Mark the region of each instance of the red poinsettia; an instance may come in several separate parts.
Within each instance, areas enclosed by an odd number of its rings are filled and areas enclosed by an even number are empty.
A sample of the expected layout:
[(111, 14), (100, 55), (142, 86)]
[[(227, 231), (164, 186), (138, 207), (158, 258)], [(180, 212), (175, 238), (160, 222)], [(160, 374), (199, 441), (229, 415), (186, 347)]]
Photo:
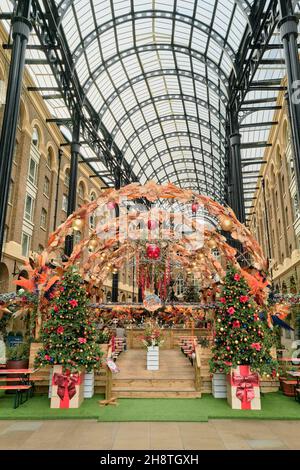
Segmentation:
[(255, 349), (256, 351), (260, 351), (262, 347), (260, 343), (252, 343), (251, 346), (251, 348)]
[(235, 320), (232, 325), (234, 328), (239, 328), (240, 326), (240, 322), (237, 320)]
[(53, 308), (53, 310), (57, 313), (59, 310), (58, 306), (55, 305)]
[(226, 302), (226, 298), (225, 297), (221, 297), (220, 300), (220, 302), (225, 304)]
[(69, 301), (69, 303), (73, 308), (78, 306), (78, 301), (74, 299), (73, 299)]
[(227, 310), (227, 312), (231, 315), (232, 315), (236, 312), (235, 311), (234, 307), (229, 307)]
[(78, 338), (79, 343), (82, 344), (86, 343), (87, 341), (87, 339), (82, 337)]
[(62, 334), (64, 331), (64, 327), (63, 326), (59, 326), (56, 331), (57, 331), (57, 334)]
[(45, 360), (50, 361), (51, 357), (50, 356), (46, 354), (45, 357), (44, 355)]
[(239, 274), (237, 272), (234, 276), (234, 280), (236, 281), (240, 281), (241, 278)]
[(241, 303), (244, 303), (248, 302), (249, 298), (247, 295), (241, 295), (239, 300), (240, 300)]

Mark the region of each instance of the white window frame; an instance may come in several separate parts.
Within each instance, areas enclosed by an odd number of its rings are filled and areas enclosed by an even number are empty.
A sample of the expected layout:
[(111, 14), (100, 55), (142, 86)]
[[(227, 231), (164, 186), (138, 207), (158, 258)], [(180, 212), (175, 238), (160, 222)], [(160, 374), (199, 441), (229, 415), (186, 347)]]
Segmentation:
[[(26, 193), (25, 196), (24, 216), (24, 219), (30, 222), (32, 222), (33, 221), (34, 213), (35, 200), (30, 194)], [(26, 210), (27, 204), (27, 198), (30, 198), (32, 202), (31, 207), (31, 211), (29, 214)], [(28, 215), (29, 217), (26, 216)]]
[[(28, 257), (30, 249), (31, 241), (31, 236), (28, 234), (24, 232), (22, 232), (22, 240), (21, 242), (22, 256), (27, 257)], [(24, 245), (24, 238), (27, 237), (27, 247), (26, 252), (23, 251)]]

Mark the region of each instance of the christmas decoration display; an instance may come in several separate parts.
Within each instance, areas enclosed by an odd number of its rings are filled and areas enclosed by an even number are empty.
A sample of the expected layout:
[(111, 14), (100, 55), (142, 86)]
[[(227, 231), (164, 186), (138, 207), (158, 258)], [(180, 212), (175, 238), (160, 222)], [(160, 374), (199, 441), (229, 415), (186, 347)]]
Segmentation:
[(266, 324), (259, 317), (259, 307), (249, 295), (249, 288), (245, 280), (239, 272), (233, 267), (229, 267), (225, 280), (224, 285), (219, 302), (219, 307), (216, 311), (215, 320), (215, 333), (214, 346), (212, 351), (213, 355), (210, 365), (213, 373), (217, 372), (230, 373), (232, 368), (235, 368), (241, 365), (246, 365), (250, 367), (252, 372), (258, 372), (262, 374), (276, 375), (277, 366), (277, 362), (271, 357), (270, 350), (272, 346), (272, 335)]
[(39, 351), (36, 361), (36, 366), (53, 365), (62, 365), (64, 370), (68, 369), (72, 372), (77, 372), (84, 368), (88, 371), (99, 366), (102, 354), (100, 347), (96, 342), (97, 337), (95, 320), (88, 308), (86, 292), (81, 277), (72, 267), (63, 276), (57, 288), (57, 295), (50, 304), (47, 317), (44, 322), (41, 337), (43, 348)]
[(157, 295), (153, 294), (150, 294), (144, 299), (143, 304), (145, 309), (151, 312), (153, 312), (159, 309), (162, 305), (162, 303), (160, 299)]
[[(73, 231), (81, 229), (87, 222), (90, 216), (94, 214), (97, 220), (95, 230), (91, 230), (89, 236), (76, 244), (68, 260), (63, 262), (63, 269), (78, 263), (83, 254), (85, 260), (79, 267), (82, 277), (91, 288), (101, 286), (109, 273), (117, 269), (135, 257), (138, 274), (138, 282), (144, 294), (145, 289), (158, 290), (160, 298), (166, 300), (174, 266), (182, 268), (184, 273), (191, 269), (203, 287), (210, 287), (211, 279), (216, 275), (222, 280), (226, 273), (215, 255), (216, 250), (227, 262), (233, 264), (240, 273), (241, 269), (238, 260), (239, 254), (236, 249), (229, 245), (225, 237), (211, 226), (200, 227), (198, 220), (198, 209), (217, 219), (221, 230), (228, 231), (233, 239), (239, 241), (255, 270), (260, 270), (265, 273), (267, 268), (267, 262), (259, 245), (246, 227), (240, 223), (231, 209), (223, 206), (206, 196), (197, 194), (191, 190), (179, 188), (170, 183), (161, 186), (150, 180), (143, 186), (133, 183), (118, 190), (108, 189), (102, 192), (98, 199), (81, 207), (68, 218), (49, 238), (48, 246), (43, 254), (46, 260), (50, 258), (59, 263), (59, 253), (67, 236), (72, 235)], [(147, 211), (133, 210), (122, 212), (122, 208), (119, 201), (125, 198), (129, 201), (145, 199), (152, 203), (165, 200), (176, 201), (180, 204), (191, 204), (192, 218), (188, 216), (189, 211), (181, 211), (182, 224), (192, 228), (192, 232), (182, 232), (180, 237), (175, 233), (172, 218), (169, 225), (164, 222), (170, 219), (170, 213), (158, 205), (154, 216)], [(137, 227), (148, 228), (144, 245), (136, 241), (136, 237), (131, 237), (129, 228), (132, 223)], [(111, 211), (107, 218), (98, 215), (102, 209)], [(129, 233), (120, 244), (120, 238), (123, 232)], [(159, 245), (158, 240), (167, 240), (166, 246)], [(118, 213), (112, 211), (117, 205), (121, 208)], [(198, 236), (200, 228), (203, 236), (199, 243)], [(247, 280), (252, 280), (253, 273), (249, 273)], [(148, 256), (148, 264), (143, 261)], [(264, 287), (259, 285), (259, 289)]]
[(147, 347), (152, 346), (158, 346), (162, 345), (164, 341), (162, 331), (161, 331), (156, 323), (152, 321), (151, 321), (146, 324), (144, 334), (141, 339), (143, 344)]
[(249, 366), (245, 365), (242, 365), (232, 370), (231, 374), (227, 378), (227, 395), (228, 403), (231, 405), (232, 409), (260, 410), (261, 406), (259, 382), (259, 376), (257, 372), (252, 373)]
[(52, 383), (51, 394), (51, 399), (50, 408), (79, 408), (84, 398), (84, 370), (78, 371), (72, 373), (69, 369), (64, 370), (63, 366), (55, 365), (53, 369)]

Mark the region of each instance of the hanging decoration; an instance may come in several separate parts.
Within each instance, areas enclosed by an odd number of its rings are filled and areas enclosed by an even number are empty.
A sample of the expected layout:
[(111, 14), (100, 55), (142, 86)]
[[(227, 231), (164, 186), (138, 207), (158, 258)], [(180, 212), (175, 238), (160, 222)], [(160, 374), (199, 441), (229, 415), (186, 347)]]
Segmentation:
[(162, 304), (161, 300), (158, 296), (154, 294), (149, 294), (151, 295), (147, 295), (144, 300), (143, 303), (145, 309), (151, 312), (153, 312), (161, 308)]

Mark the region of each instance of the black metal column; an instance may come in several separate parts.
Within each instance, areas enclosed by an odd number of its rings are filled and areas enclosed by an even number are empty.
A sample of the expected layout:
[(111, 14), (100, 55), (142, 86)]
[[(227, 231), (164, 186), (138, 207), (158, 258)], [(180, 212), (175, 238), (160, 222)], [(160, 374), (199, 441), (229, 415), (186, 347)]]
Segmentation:
[(288, 79), (288, 94), (289, 116), (290, 120), (293, 144), (295, 169), (298, 191), (298, 197), (300, 193), (300, 101), (299, 97), (300, 79), (300, 65), (297, 42), (298, 30), (298, 21), (297, 17), (293, 15), (294, 9), (291, 0), (280, 0), (279, 2), (281, 19), (278, 24), (283, 45)]
[(230, 122), (230, 131), (229, 144), (230, 166), (230, 176), (231, 206), (240, 222), (245, 223), (245, 209), (243, 187), (242, 169), (241, 154), (241, 134), (239, 133), (239, 129), (237, 117), (237, 113), (231, 111), (229, 116)]
[[(76, 209), (77, 195), (78, 167), (78, 160), (80, 152), (80, 119), (75, 112), (73, 119), (72, 143), (71, 145), (71, 156), (70, 177), (68, 198), (68, 202), (67, 215), (71, 215)], [(65, 250), (65, 255), (70, 256), (72, 252), (74, 243), (73, 239), (74, 239), (73, 235), (66, 237)]]
[[(117, 272), (112, 274), (112, 302), (118, 302), (118, 297), (119, 291), (118, 286), (119, 288), (119, 273)], [(120, 189), (121, 185), (121, 175), (120, 168), (117, 168), (115, 174), (115, 188), (116, 190)], [(115, 208), (115, 217), (118, 218), (120, 214), (119, 207), (118, 203)]]
[(32, 28), (30, 18), (31, 0), (19, 0), (16, 15), (12, 20), (13, 35), (13, 43), (6, 98), (0, 144), (0, 241), (0, 257), (2, 256), (3, 244), (8, 198), (11, 176), (13, 158), (20, 101), (22, 83), (25, 60), (25, 54), (30, 32)]

